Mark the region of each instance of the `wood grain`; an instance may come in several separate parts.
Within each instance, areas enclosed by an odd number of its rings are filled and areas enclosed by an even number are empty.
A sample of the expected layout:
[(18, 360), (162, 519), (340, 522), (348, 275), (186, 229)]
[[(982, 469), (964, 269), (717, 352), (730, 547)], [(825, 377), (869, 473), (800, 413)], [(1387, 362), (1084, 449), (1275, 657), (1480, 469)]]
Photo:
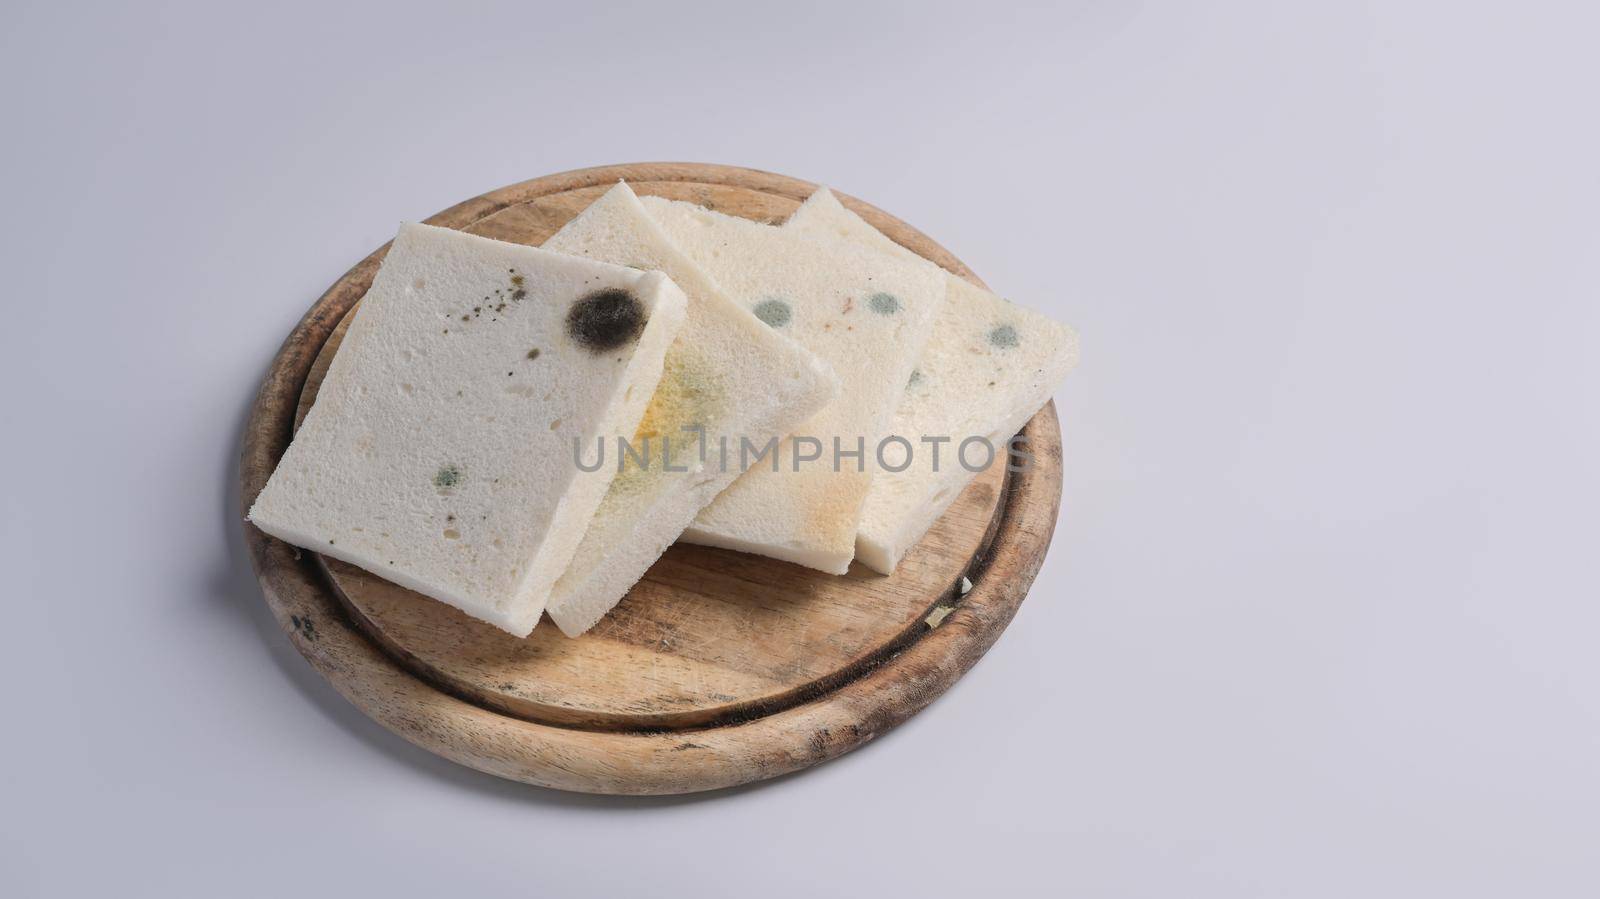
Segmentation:
[[(344, 563), (301, 552), (247, 527), (247, 538), (269, 604), (302, 653), (363, 711), (404, 737), (448, 758), (502, 776), (556, 788), (605, 793), (678, 793), (728, 786), (782, 774), (842, 754), (894, 726), (932, 701), (979, 658), (1009, 622), (1043, 559), (1060, 503), (1060, 444), (1054, 409), (1048, 405), (1025, 429), (1037, 461), (1032, 470), (1007, 477), (1001, 464), (977, 478), (890, 578), (858, 566), (838, 578), (772, 560), (704, 547), (674, 546), (601, 626), (571, 641), (547, 622), (522, 641)], [(621, 177), (640, 193), (683, 199), (756, 220), (780, 222), (815, 188), (810, 183), (753, 170), (691, 164), (636, 164), (570, 172), (513, 185), (448, 209), (428, 222), (536, 246)], [(380, 248), (329, 289), (286, 341), (265, 381), (247, 429), (240, 479), (246, 505), (260, 491), (327, 368), (349, 315), (368, 286), (386, 248)], [(961, 276), (977, 280), (960, 262), (916, 230), (867, 205), (841, 195), (841, 200), (897, 241)], [(975, 585), (964, 597), (958, 587), (964, 575)]]

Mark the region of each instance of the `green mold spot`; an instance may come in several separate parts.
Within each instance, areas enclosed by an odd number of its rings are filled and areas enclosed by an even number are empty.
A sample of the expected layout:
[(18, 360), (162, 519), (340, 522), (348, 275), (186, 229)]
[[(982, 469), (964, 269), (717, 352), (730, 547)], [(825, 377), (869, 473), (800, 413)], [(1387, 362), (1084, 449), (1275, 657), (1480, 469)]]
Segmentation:
[(441, 489), (453, 488), (459, 484), (463, 477), (463, 473), (459, 467), (453, 464), (447, 464), (439, 469), (433, 479), (434, 486)]
[(868, 299), (868, 305), (872, 312), (884, 316), (895, 314), (901, 307), (900, 301), (890, 293), (879, 292), (871, 295)]
[(1018, 334), (1013, 326), (1007, 324), (996, 326), (988, 332), (987, 339), (992, 346), (1003, 349), (1016, 348), (1020, 342)]
[(787, 302), (781, 299), (769, 298), (762, 301), (755, 306), (752, 312), (763, 322), (772, 328), (779, 328), (788, 324), (792, 316), (791, 308)]
[(921, 384), (924, 379), (920, 369), (914, 369), (910, 376), (906, 386), (908, 389)]

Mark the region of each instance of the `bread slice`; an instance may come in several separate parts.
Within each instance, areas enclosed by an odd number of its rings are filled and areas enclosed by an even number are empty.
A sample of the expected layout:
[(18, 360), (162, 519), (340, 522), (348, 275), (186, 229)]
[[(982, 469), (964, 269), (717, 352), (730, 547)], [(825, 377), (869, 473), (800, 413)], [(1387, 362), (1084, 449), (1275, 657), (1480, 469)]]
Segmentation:
[(663, 377), (632, 441), (646, 462), (627, 456), (580, 543), (571, 563), (556, 584), (546, 611), (566, 635), (577, 636), (598, 622), (692, 522), (696, 514), (740, 474), (736, 467), (722, 467), (698, 450), (718, 444), (720, 437), (748, 435), (759, 442), (786, 435), (838, 395), (838, 383), (830, 368), (801, 346), (781, 336), (727, 296), (707, 275), (671, 244), (627, 185), (619, 183), (543, 244), (546, 249), (663, 272), (683, 289), (688, 299), (686, 321), (666, 355)]
[[(771, 556), (835, 574), (845, 573), (854, 554), (857, 520), (873, 474), (873, 460), (879, 440), (886, 434), (907, 379), (928, 338), (938, 306), (945, 299), (945, 278), (937, 271), (837, 239), (817, 239), (795, 232), (716, 213), (687, 203), (645, 197), (643, 203), (670, 239), (739, 303), (831, 365), (843, 385), (841, 394), (778, 445), (776, 459), (752, 462), (763, 445), (751, 440), (749, 455), (740, 441), (723, 458), (736, 467), (752, 466), (699, 514), (683, 540)], [(864, 457), (840, 455), (835, 469), (835, 445), (845, 454), (864, 449)], [(815, 461), (797, 461), (819, 452)]]
[(519, 635), (529, 634), (616, 470), (606, 465), (585, 473), (575, 461), (575, 440), (591, 455), (597, 438), (632, 434), (661, 375), (664, 356), (685, 315), (685, 296), (667, 277), (419, 224), (402, 225), (323, 382), (315, 404), (248, 515), (253, 524), (274, 537), (346, 561)]
[[(964, 439), (984, 437), (1000, 456), (1007, 454), (1007, 443), (1047, 400), (1078, 359), (1078, 338), (1071, 328), (1009, 302), (941, 269), (891, 240), (845, 207), (825, 188), (811, 196), (786, 223), (783, 230), (848, 240), (941, 273), (948, 282), (948, 299), (939, 311), (932, 336), (898, 406), (892, 430), (914, 442), (910, 466), (899, 472), (886, 469), (877, 472), (864, 504), (857, 538), (856, 557), (875, 571), (890, 574), (903, 556), (927, 531), (976, 474), (962, 465), (956, 455)], [(946, 437), (935, 472), (931, 444), (920, 443), (922, 435)], [(986, 457), (981, 444), (973, 443), (968, 457), (975, 466)]]

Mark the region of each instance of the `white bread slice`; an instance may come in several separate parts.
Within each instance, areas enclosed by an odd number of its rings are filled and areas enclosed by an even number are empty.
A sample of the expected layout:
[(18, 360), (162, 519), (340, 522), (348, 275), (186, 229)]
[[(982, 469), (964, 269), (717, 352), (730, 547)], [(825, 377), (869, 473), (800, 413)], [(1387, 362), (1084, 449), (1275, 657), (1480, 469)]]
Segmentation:
[(596, 437), (632, 434), (661, 375), (664, 355), (684, 318), (685, 296), (667, 277), (423, 225), (403, 224), (320, 387), (316, 402), (248, 515), (255, 526), (280, 539), (346, 561), (519, 635), (529, 634), (615, 472), (607, 466), (585, 473), (574, 461), (576, 438), (592, 452)]
[[(857, 558), (873, 570), (890, 574), (907, 550), (921, 538), (974, 476), (955, 458), (959, 447), (968, 437), (984, 437), (1003, 458), (1009, 441), (1048, 399), (1078, 358), (1078, 337), (1070, 328), (1005, 300), (939, 268), (891, 240), (845, 207), (825, 188), (814, 193), (784, 225), (785, 230), (846, 239), (945, 274), (949, 294), (936, 319), (934, 331), (896, 412), (893, 430), (914, 443), (911, 465), (899, 473), (883, 468), (875, 476), (864, 505), (857, 538)], [(941, 448), (938, 471), (933, 470), (932, 445), (920, 443), (921, 435), (951, 438)], [(986, 457), (981, 445), (974, 443), (969, 457), (975, 466)]]
[(691, 523), (697, 513), (740, 474), (738, 470), (701, 457), (700, 445), (714, 446), (721, 435), (747, 435), (760, 442), (786, 435), (838, 395), (838, 383), (830, 368), (801, 346), (781, 336), (727, 296), (707, 275), (671, 244), (627, 185), (619, 183), (548, 240), (543, 248), (665, 273), (685, 292), (688, 300), (686, 320), (666, 356), (662, 378), (632, 443), (648, 460), (644, 466), (627, 457), (588, 527), (568, 569), (557, 582), (546, 611), (567, 636), (578, 636), (599, 621)]
[[(887, 433), (904, 386), (929, 334), (946, 289), (942, 273), (837, 239), (815, 239), (798, 233), (717, 213), (686, 203), (646, 197), (643, 203), (670, 239), (736, 300), (831, 365), (841, 381), (842, 393), (778, 446), (778, 472), (766, 460), (753, 466), (704, 509), (680, 539), (770, 556), (836, 574), (845, 573), (854, 554), (857, 520), (872, 477), (877, 444)], [(805, 436), (817, 439), (823, 458), (795, 467), (797, 445)], [(833, 467), (835, 440), (844, 452), (865, 449), (865, 459), (843, 458), (839, 471)], [(730, 446), (728, 463), (742, 467), (741, 445)], [(819, 447), (807, 444), (802, 451), (808, 456)]]

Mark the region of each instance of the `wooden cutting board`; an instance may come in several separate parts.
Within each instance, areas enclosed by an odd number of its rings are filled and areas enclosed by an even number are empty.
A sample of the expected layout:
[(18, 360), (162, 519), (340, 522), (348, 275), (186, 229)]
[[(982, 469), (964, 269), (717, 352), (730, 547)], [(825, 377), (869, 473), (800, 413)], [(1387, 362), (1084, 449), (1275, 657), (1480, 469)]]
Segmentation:
[[(597, 793), (664, 794), (716, 789), (780, 775), (839, 756), (887, 731), (931, 703), (982, 656), (1013, 617), (1043, 560), (1058, 512), (1061, 482), (1059, 426), (1051, 404), (1024, 428), (1035, 462), (1029, 471), (1008, 475), (1002, 459), (973, 481), (891, 577), (856, 565), (839, 577), (781, 562), (707, 547), (675, 545), (600, 625), (578, 639), (567, 639), (548, 621), (521, 640), (347, 564), (302, 551), (246, 526), (246, 539), (269, 605), (297, 648), (348, 699), (391, 731), (439, 755), (495, 775), (553, 788)], [(817, 186), (785, 176), (726, 166), (663, 163), (610, 166), (541, 177), (476, 197), (427, 219), (428, 223), (538, 246), (621, 177), (640, 194), (687, 200), (757, 221), (782, 222)], [(322, 296), (287, 338), (262, 386), (245, 432), (240, 491), (247, 509), (264, 485), (314, 396), (356, 304), (369, 287), (387, 245), (361, 261)], [(841, 201), (900, 243), (965, 278), (977, 277), (931, 239), (880, 210), (840, 194)]]

